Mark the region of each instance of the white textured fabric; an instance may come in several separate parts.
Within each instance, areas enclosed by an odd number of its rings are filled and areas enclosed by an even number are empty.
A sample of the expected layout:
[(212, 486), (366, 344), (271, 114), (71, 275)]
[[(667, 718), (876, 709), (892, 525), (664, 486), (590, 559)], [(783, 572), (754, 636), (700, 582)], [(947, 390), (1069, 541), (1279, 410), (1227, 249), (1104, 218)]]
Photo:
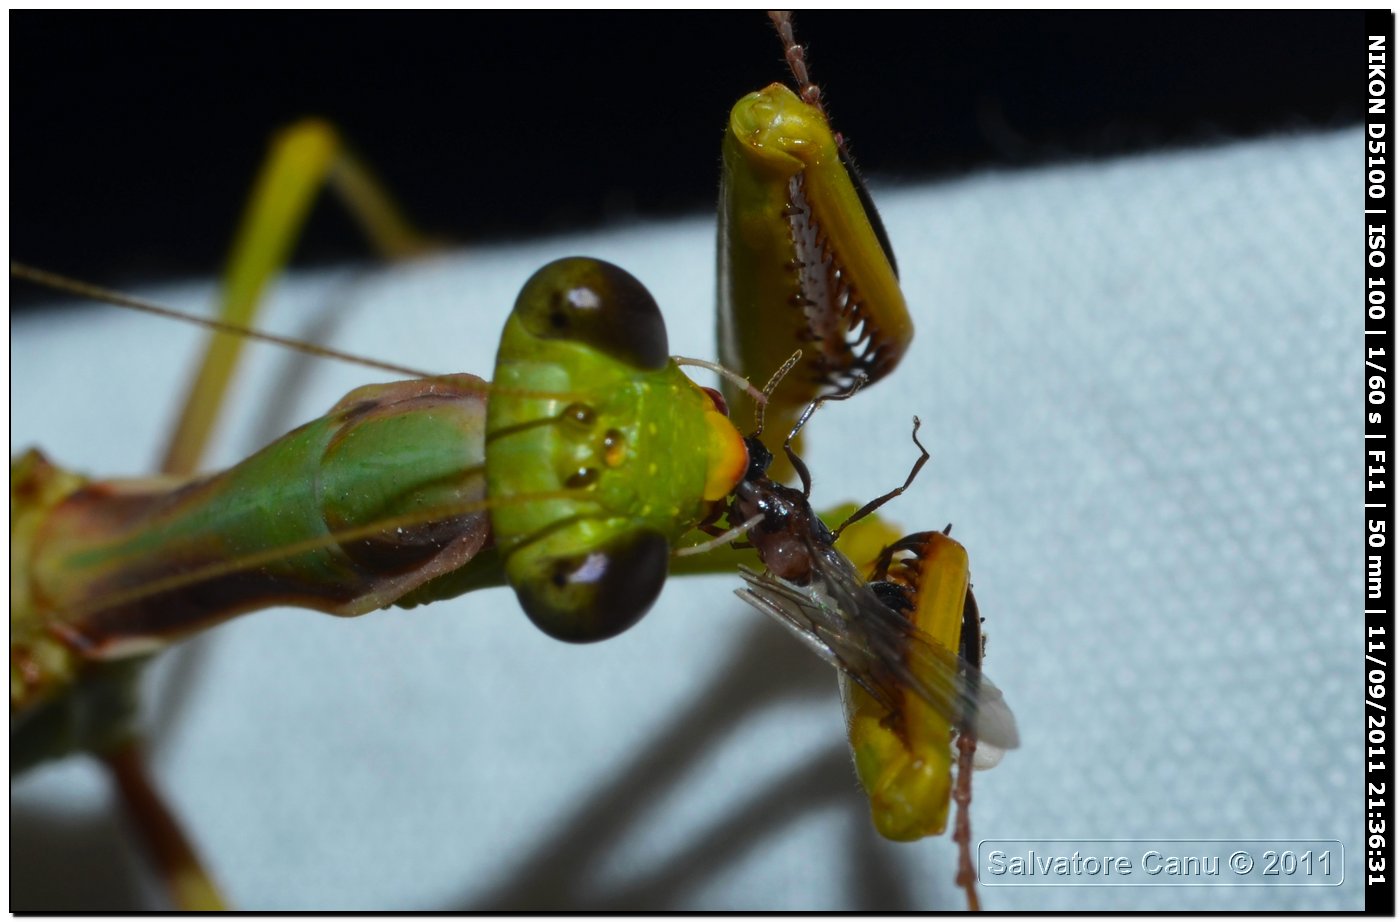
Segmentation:
[[(1018, 715), (1024, 746), (975, 781), (975, 838), (1337, 838), (1347, 845), (1345, 884), (1327, 889), (982, 889), (988, 908), (1359, 909), (1362, 903), (1360, 220), (1361, 132), (1353, 129), (876, 191), (901, 263), (919, 334), (903, 368), (853, 402), (824, 408), (808, 430), (818, 504), (873, 497), (901, 480), (913, 458), (908, 419), (919, 413), (934, 460), (889, 515), (914, 530), (952, 523), (967, 548), (990, 641), (987, 666)], [(262, 613), (226, 626), (166, 664), (152, 706), (155, 769), (234, 904), (248, 908), (509, 908), (873, 909), (961, 907), (949, 840), (888, 844), (873, 833), (846, 754), (834, 678), (824, 665), (731, 596), (737, 578), (671, 582), (656, 610), (622, 638), (586, 648), (556, 644), (531, 627), (506, 591), (347, 621), (301, 611)], [(713, 221), (700, 219), (508, 249), (487, 248), (414, 266), (296, 277), (281, 284), (265, 326), (431, 370), (488, 371), (498, 329), (520, 283), (542, 262), (578, 251), (617, 261), (642, 278), (667, 310), (673, 352), (712, 356)], [(198, 336), (169, 324), (102, 308), (13, 322), (13, 448), (40, 443), (57, 459), (112, 474), (149, 470)], [(103, 782), (90, 765), (74, 760), (12, 784), (12, 906), (65, 904), (79, 888), (126, 906), (155, 899), (116, 837)], [(242, 381), (242, 412), (220, 437), (225, 462), (325, 408), (371, 375), (258, 347)], [(167, 289), (156, 296), (183, 306), (205, 304), (206, 291)]]

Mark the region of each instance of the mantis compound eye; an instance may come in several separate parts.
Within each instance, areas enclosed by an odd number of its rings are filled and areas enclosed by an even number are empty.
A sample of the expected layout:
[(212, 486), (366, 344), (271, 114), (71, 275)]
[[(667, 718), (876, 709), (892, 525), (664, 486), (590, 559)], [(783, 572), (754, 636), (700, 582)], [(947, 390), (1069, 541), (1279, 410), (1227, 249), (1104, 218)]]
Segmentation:
[(565, 339), (578, 342), (639, 369), (659, 370), (669, 361), (668, 339), (662, 315), (653, 297), (635, 277), (613, 264), (586, 257), (571, 257), (555, 261), (540, 269), (526, 282), (514, 308), (526, 330), (542, 339)]
[(556, 639), (573, 642), (589, 642), (611, 638), (632, 626), (649, 610), (659, 594), (668, 572), (670, 549), (666, 538), (658, 532), (647, 529), (635, 529), (604, 540), (577, 553), (531, 555), (513, 582), (521, 606), (537, 627)]

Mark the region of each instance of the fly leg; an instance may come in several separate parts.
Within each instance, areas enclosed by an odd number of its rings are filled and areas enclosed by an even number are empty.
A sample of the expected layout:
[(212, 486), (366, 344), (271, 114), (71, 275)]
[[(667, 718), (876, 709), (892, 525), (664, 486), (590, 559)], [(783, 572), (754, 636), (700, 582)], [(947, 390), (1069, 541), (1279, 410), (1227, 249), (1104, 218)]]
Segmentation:
[(810, 497), (811, 489), (811, 480), (809, 471), (793, 447), (793, 443), (813, 413), (824, 403), (830, 401), (843, 401), (855, 395), (869, 378), (862, 372), (857, 371), (851, 383), (845, 390), (820, 396), (807, 404), (783, 444), (784, 452), (801, 480), (804, 498)]
[(931, 455), (917, 438), (917, 433), (922, 423), (916, 415), (913, 419), (912, 439), (921, 452), (919, 459), (915, 462), (904, 483), (900, 486), (873, 500), (850, 515), (833, 533), (833, 540), (839, 537), (847, 526), (866, 517), (889, 501), (903, 494), (913, 482)]

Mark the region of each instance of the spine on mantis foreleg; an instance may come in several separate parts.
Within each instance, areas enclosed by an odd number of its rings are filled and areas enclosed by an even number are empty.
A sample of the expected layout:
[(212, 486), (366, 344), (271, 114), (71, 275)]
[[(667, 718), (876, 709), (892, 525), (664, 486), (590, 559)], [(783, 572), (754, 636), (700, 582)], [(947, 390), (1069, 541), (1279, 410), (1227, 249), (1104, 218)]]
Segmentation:
[(491, 539), (483, 473), (487, 383), (467, 374), (360, 388), (350, 393), (326, 415), (290, 433), (226, 472), (182, 483), (163, 480), (84, 482), (51, 468), (36, 452), (19, 459), (20, 483), (49, 484), (27, 516), (12, 517), (12, 538), (22, 545), (23, 564), (12, 579), (12, 710), (66, 682), (84, 662), (134, 655), (251, 609), (287, 604), (350, 616), (387, 605), (412, 592), (418, 602), (435, 579), (466, 567)]

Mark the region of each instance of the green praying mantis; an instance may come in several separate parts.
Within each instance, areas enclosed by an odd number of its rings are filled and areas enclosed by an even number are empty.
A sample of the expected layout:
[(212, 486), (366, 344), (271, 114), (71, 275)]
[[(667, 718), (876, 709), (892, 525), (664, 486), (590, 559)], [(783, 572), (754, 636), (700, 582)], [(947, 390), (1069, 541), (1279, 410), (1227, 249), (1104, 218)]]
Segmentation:
[[(406, 400), (448, 401), (450, 437), (467, 477), (429, 471), (423, 483), (399, 491), (433, 512), (384, 514), (380, 499), (355, 512), (335, 513), (329, 538), (303, 535), (252, 541), (269, 550), (222, 552), (231, 563), (196, 563), (173, 575), (99, 579), (97, 600), (59, 600), (57, 622), (78, 628), (40, 631), (62, 647), (118, 653), (140, 649), (151, 633), (162, 636), (215, 620), (221, 614), (191, 615), (188, 595), (209, 580), (240, 583), (250, 571), (275, 570), (301, 554), (316, 555), (335, 544), (383, 542), (383, 531), (447, 523), (454, 532), (420, 539), (429, 544), (457, 545), (456, 564), (406, 589), (396, 584), (394, 598), (465, 570), (465, 588), (509, 579), (529, 616), (548, 633), (577, 641), (609, 637), (641, 618), (665, 579), (670, 553), (744, 479), (746, 464), (740, 434), (711, 398), (681, 378), (667, 357), (664, 337), (636, 333), (645, 311), (630, 308), (625, 322), (595, 321), (592, 301), (611, 302), (602, 292), (622, 287), (628, 304), (642, 297), (593, 262), (555, 265), (527, 283), (503, 335), (491, 385), (442, 376), (408, 394), (367, 389), (347, 395), (332, 415), (339, 425), (382, 415), (394, 426), (438, 425), (442, 411), (400, 416), (391, 408)], [(747, 336), (743, 327), (755, 305), (793, 300), (772, 293), (803, 273), (745, 230), (744, 208), (765, 212), (779, 239), (803, 221), (818, 248), (858, 254), (861, 259), (824, 272), (834, 300), (851, 315), (842, 325), (814, 331), (805, 361), (767, 398), (770, 425), (781, 436), (820, 383), (839, 384), (849, 375), (891, 371), (909, 339), (907, 314), (885, 262), (888, 245), (865, 218), (866, 202), (848, 181), (834, 141), (808, 139), (805, 124), (821, 113), (786, 89), (770, 88), (740, 103), (730, 121), (743, 127), (757, 108), (771, 124), (786, 117), (803, 152), (819, 147), (820, 164), (742, 166), (739, 151), (726, 149), (726, 194), (721, 233), (744, 241), (722, 254), (721, 360), (751, 375), (764, 375), (776, 337), (760, 323)], [(156, 619), (166, 617), (171, 597), (183, 603), (176, 628), (140, 617), (137, 638), (92, 624), (126, 622), (114, 610), (155, 600)], [(945, 619), (933, 637), (944, 650), (962, 647), (962, 598), (945, 588), (930, 607)], [(636, 409), (646, 403), (615, 375), (618, 358), (630, 368), (668, 376), (651, 417)], [(856, 700), (852, 731), (865, 740), (890, 733), (889, 706)], [(22, 663), (20, 684), (47, 698), (46, 653)], [(835, 191), (807, 181), (805, 202), (791, 205), (797, 170), (834, 179)], [(928, 569), (966, 587), (966, 556), (946, 566), (927, 556)], [(893, 763), (886, 740), (867, 752), (863, 778)], [(619, 506), (576, 507), (583, 494), (623, 495)], [(387, 557), (400, 569), (411, 548), (367, 548), (365, 555)], [(747, 183), (783, 200), (778, 223)], [(373, 609), (391, 598), (376, 588), (354, 604)], [(618, 423), (596, 395), (615, 398), (628, 420)], [(484, 552), (482, 514), (489, 513), (496, 548)], [(865, 238), (857, 244), (825, 228), (853, 226)], [(664, 486), (662, 495), (640, 495), (639, 486)], [(339, 431), (327, 438), (340, 444), (358, 440)], [(560, 305), (578, 311), (577, 319), (560, 318)], [(74, 582), (60, 577), (53, 583), (76, 593)], [(246, 603), (239, 599), (222, 609), (228, 615)], [(731, 404), (741, 404), (741, 392), (731, 387)], [(730, 138), (755, 134), (745, 126)], [(944, 727), (959, 715), (944, 712)]]

